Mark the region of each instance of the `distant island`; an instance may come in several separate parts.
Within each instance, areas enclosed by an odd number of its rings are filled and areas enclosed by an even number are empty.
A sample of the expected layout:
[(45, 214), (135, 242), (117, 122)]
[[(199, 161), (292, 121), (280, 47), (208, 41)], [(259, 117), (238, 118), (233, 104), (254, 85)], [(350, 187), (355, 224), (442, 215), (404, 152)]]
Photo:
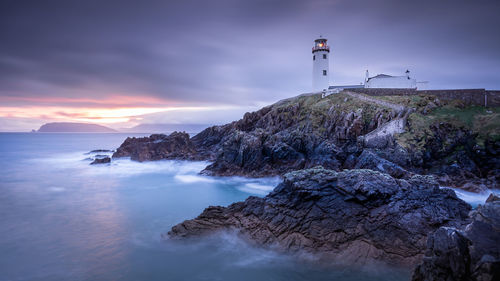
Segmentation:
[(112, 133), (117, 132), (116, 130), (100, 125), (88, 123), (83, 123), (61, 122), (55, 122), (51, 123), (48, 123), (41, 126), (36, 132), (48, 132), (52, 133), (61, 132), (70, 132), (91, 133)]

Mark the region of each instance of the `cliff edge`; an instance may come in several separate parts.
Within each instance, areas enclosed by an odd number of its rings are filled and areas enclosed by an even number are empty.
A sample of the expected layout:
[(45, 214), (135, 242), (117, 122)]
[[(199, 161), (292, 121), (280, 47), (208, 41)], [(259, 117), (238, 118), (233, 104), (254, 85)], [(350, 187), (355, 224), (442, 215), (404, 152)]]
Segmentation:
[(176, 132), (170, 136), (159, 134), (144, 138), (128, 138), (117, 150), (113, 157), (130, 157), (134, 160), (143, 161), (166, 159), (208, 160), (214, 162), (202, 172), (211, 175), (231, 176), (235, 175), (255, 177), (277, 175), (282, 175), (290, 171), (309, 168), (320, 165), (326, 168), (339, 171), (343, 169), (362, 168), (384, 172), (398, 178), (408, 177), (414, 174), (435, 174), (442, 185), (460, 187), (473, 191), (481, 191), (487, 188), (497, 188), (500, 181), (500, 108), (485, 108), (474, 106), (466, 106), (457, 101), (441, 101), (432, 95), (367, 97), (359, 93), (342, 92), (322, 98), (320, 94), (304, 95), (280, 101), (255, 112), (246, 113), (242, 119), (225, 125), (209, 127), (191, 138), (187, 133)]

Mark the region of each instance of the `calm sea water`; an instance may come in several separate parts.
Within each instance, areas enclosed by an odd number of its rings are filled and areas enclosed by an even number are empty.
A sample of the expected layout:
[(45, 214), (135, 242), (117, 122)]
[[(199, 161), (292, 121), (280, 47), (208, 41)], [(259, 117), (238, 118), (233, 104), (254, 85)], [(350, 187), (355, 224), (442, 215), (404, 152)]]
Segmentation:
[(52, 134), (30, 133), (0, 133), (0, 280), (340, 280), (409, 280), (409, 273), (401, 270), (360, 271), (356, 269), (324, 267), (308, 261), (250, 246), (230, 235), (202, 239), (196, 242), (184, 243), (161, 240), (161, 234), (166, 232), (175, 224), (196, 216), (209, 205), (224, 205), (243, 200), (250, 195), (264, 196), (279, 182), (278, 178), (257, 179), (233, 178), (213, 178), (197, 175), (208, 164), (204, 162), (166, 161), (139, 163), (125, 159), (114, 161), (109, 165), (90, 166), (85, 152), (96, 149), (116, 149), (127, 135), (121, 134)]

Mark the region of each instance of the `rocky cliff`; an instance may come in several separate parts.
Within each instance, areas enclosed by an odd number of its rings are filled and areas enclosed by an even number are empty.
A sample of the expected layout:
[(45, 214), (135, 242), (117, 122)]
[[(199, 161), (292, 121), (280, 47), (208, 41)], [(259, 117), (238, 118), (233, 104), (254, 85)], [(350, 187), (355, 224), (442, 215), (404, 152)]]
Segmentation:
[(443, 102), (432, 96), (410, 96), (366, 97), (358, 93), (342, 92), (323, 98), (319, 95), (306, 95), (284, 100), (255, 112), (248, 113), (240, 120), (221, 126), (210, 127), (191, 138), (185, 133), (175, 133), (171, 135), (153, 135), (148, 138), (128, 138), (117, 150), (113, 157), (128, 157), (141, 161), (165, 159), (180, 159), (209, 160), (214, 162), (202, 172), (211, 175), (234, 175), (253, 176), (282, 175), (287, 172), (321, 165), (326, 168), (337, 170), (356, 168), (367, 168), (387, 173), (395, 177), (407, 177), (413, 174), (436, 174), (441, 184), (461, 187), (475, 191), (498, 187), (500, 179), (500, 127), (500, 110), (496, 108), (490, 109), (464, 107), (461, 103)]
[[(180, 142), (174, 138), (176, 148), (183, 150), (197, 150), (200, 158), (215, 162), (206, 168), (205, 173), (216, 175), (232, 175), (261, 176), (282, 174), (288, 171), (310, 167), (320, 164), (328, 168), (341, 169), (349, 151), (357, 151), (357, 137), (372, 131), (380, 125), (396, 117), (397, 113), (390, 108), (378, 106), (344, 95), (340, 95), (333, 98), (322, 99), (320, 95), (305, 96), (284, 100), (255, 112), (248, 113), (240, 120), (226, 125), (207, 128), (189, 140)], [(145, 160), (168, 159), (175, 158), (181, 155), (172, 156), (171, 144), (165, 135), (161, 142), (155, 134), (151, 139), (128, 139), (117, 151), (113, 157), (131, 156), (132, 159)], [(185, 158), (192, 159), (194, 154), (188, 153)], [(170, 153), (164, 153), (167, 149)], [(130, 149), (131, 145), (136, 147)]]
[(386, 174), (369, 170), (349, 170), (338, 172), (317, 167), (288, 173), (284, 177), (284, 181), (272, 192), (264, 198), (250, 197), (243, 202), (235, 203), (227, 207), (209, 207), (198, 217), (174, 226), (167, 236), (171, 238), (184, 238), (195, 237), (221, 231), (234, 231), (251, 241), (286, 251), (303, 251), (319, 254), (331, 262), (340, 262), (362, 264), (381, 262), (396, 265), (413, 265), (419, 261), (425, 250), (427, 234), (443, 226), (460, 228), (467, 223), (467, 216), (470, 206), (456, 197), (453, 191), (439, 188), (437, 183), (432, 178), (424, 176), (414, 176), (406, 180), (394, 178)]
[(487, 281), (500, 280), (500, 198), (491, 196), (486, 204), (471, 212), (470, 216), (472, 221), (465, 228), (445, 227), (439, 228), (436, 232), (429, 236), (427, 243), (427, 248), (422, 263), (415, 269), (412, 280), (417, 281)]

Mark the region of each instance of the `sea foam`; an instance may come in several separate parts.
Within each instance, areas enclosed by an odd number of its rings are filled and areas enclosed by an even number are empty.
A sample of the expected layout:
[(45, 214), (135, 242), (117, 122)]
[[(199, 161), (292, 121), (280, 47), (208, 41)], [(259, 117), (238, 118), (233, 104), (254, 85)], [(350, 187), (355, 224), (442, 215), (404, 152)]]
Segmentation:
[(445, 188), (452, 189), (459, 198), (466, 202), (470, 204), (471, 206), (476, 207), (480, 204), (484, 204), (489, 195), (493, 193), (498, 195), (499, 193), (500, 195), (500, 190), (495, 189), (479, 193), (470, 192), (463, 190), (455, 188), (447, 187), (442, 187), (440, 188)]

